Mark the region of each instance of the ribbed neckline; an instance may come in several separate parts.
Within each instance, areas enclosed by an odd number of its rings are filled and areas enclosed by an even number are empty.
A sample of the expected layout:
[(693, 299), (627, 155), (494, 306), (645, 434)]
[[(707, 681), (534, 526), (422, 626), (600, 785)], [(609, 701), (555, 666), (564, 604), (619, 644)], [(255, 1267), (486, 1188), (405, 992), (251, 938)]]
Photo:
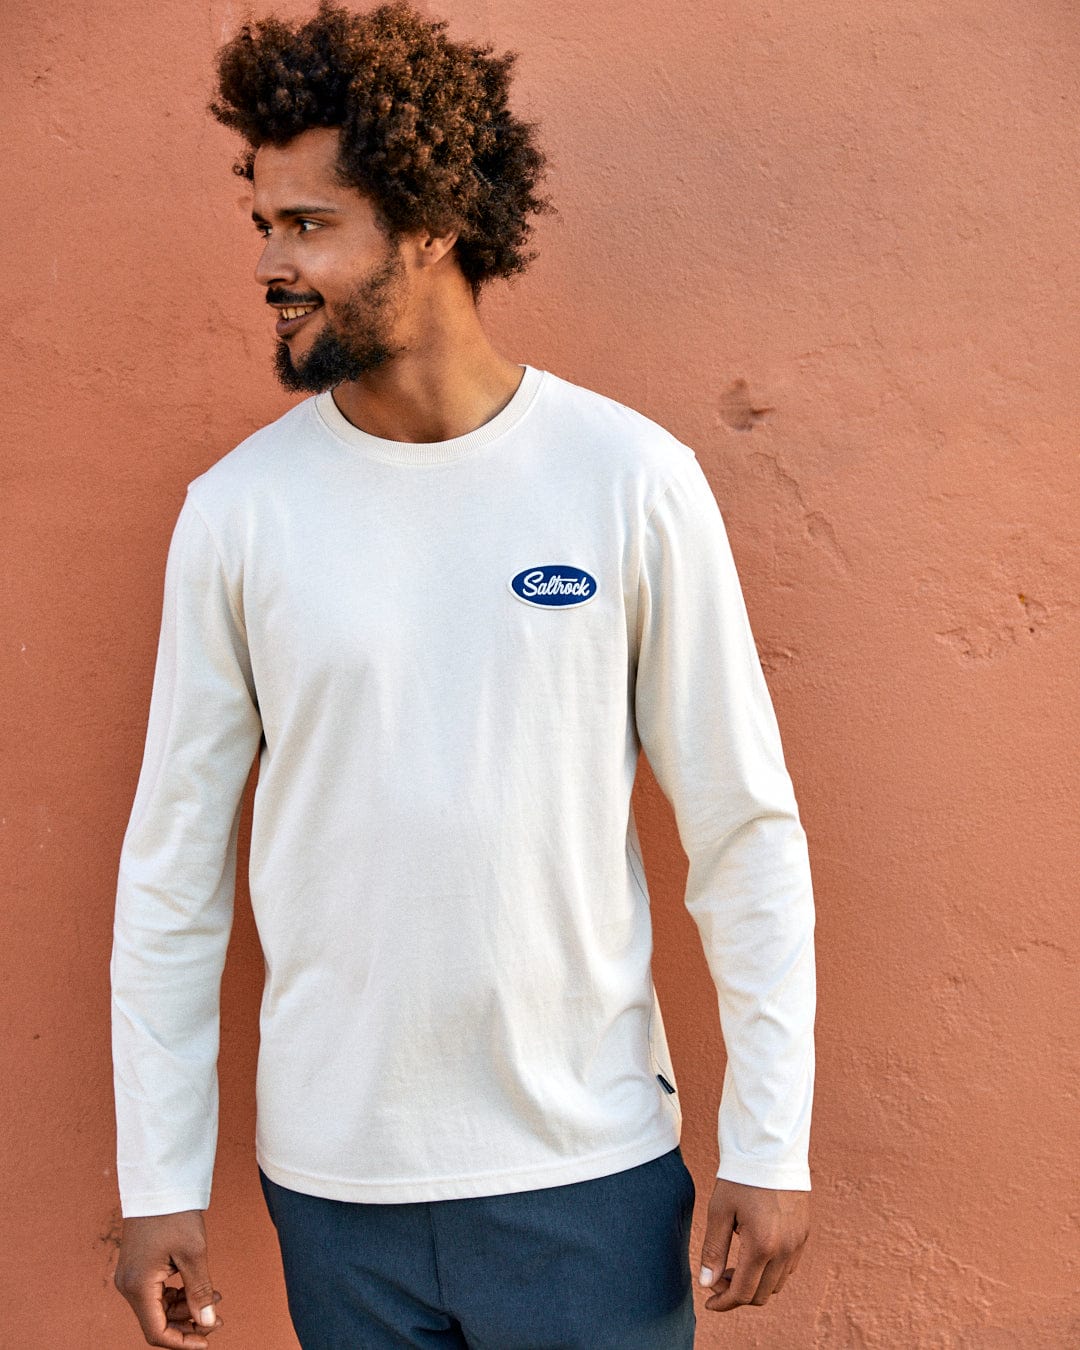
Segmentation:
[(522, 377), (516, 390), (508, 402), (497, 414), (482, 425), (463, 435), (445, 440), (427, 443), (390, 440), (367, 433), (350, 422), (339, 409), (330, 389), (315, 395), (313, 401), (315, 409), (326, 428), (338, 438), (366, 455), (386, 461), (409, 465), (441, 464), (464, 458), (487, 446), (521, 420), (532, 404), (546, 372), (524, 363)]

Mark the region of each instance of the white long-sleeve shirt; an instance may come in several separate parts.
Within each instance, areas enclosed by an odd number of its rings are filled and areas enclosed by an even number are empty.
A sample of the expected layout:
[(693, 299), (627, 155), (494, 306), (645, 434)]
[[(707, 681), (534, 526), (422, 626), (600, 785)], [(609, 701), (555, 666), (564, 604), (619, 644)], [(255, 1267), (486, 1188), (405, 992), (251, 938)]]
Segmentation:
[(220, 979), (232, 922), (239, 802), (256, 754), (259, 760), (249, 866), (251, 903), (265, 959), (257, 1082), (256, 1160), (273, 1181), (311, 1195), (370, 1202), (431, 1200), (519, 1191), (595, 1178), (654, 1159), (680, 1142), (682, 1111), (651, 970), (650, 902), (630, 801), (640, 747), (672, 804), (690, 867), (686, 895), (716, 987), (727, 1062), (719, 1113), (719, 1177), (771, 1188), (806, 1189), (814, 1068), (814, 908), (805, 838), (719, 508), (693, 451), (646, 416), (528, 364), (515, 395), (491, 421), (454, 439), (422, 445), (375, 438), (346, 420), (329, 391), (302, 401), (190, 482), (168, 551), (162, 621), (143, 763), (120, 860), (111, 968), (118, 1176), (124, 1217), (208, 1207), (217, 1136)]

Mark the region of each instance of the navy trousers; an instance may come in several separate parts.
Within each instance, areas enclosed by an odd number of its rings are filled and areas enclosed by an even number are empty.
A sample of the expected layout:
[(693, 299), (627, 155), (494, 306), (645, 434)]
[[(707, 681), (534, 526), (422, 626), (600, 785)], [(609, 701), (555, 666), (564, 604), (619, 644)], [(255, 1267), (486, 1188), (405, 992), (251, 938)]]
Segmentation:
[(599, 1178), (534, 1190), (481, 1197), (387, 1204), (340, 1201), (307, 1195), (274, 1183), (259, 1169), (260, 1183), (281, 1249), (289, 1312), (303, 1350), (397, 1350), (417, 1346), (436, 1350), (692, 1350), (696, 1323), (688, 1253), (695, 1184), (678, 1146), (655, 1160)]

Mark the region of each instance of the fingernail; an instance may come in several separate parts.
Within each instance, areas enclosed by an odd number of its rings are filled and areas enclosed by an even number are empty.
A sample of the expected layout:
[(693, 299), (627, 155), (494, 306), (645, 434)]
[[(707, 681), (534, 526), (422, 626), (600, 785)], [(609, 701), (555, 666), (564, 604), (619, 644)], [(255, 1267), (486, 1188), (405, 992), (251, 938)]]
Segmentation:
[(213, 1305), (207, 1305), (202, 1308), (200, 1312), (200, 1321), (203, 1326), (212, 1326), (216, 1325), (217, 1317)]
[(706, 1286), (711, 1285), (713, 1278), (713, 1273), (709, 1268), (702, 1266), (700, 1270), (699, 1281), (701, 1285)]

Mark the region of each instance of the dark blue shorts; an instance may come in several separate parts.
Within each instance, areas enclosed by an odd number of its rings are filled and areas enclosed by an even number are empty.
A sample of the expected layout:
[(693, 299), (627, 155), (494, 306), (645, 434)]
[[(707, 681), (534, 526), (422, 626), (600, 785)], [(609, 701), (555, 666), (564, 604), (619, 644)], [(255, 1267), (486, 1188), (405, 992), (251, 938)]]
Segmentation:
[(649, 1162), (596, 1179), (528, 1191), (436, 1201), (385, 1204), (342, 1201), (307, 1195), (278, 1185), (259, 1170), (264, 1197), (280, 1243), (290, 1315), (303, 1350), (399, 1350), (406, 1346), (450, 1350), (692, 1350), (696, 1321), (688, 1253), (695, 1186), (678, 1147)]

